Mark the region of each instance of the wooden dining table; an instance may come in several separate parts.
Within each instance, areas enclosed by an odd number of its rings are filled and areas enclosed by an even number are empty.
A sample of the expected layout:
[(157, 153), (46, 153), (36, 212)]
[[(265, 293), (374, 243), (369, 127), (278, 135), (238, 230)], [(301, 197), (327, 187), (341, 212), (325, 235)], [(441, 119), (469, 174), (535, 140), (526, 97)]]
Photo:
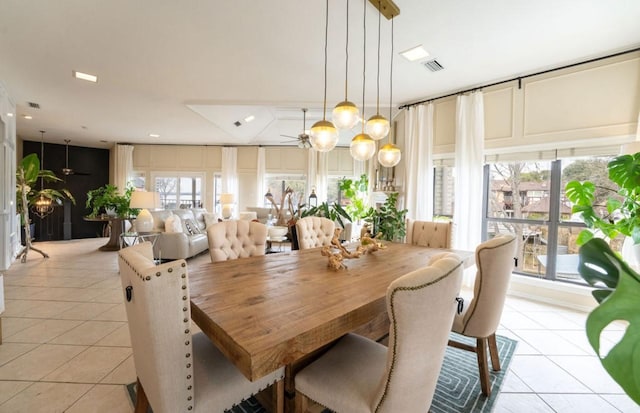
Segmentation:
[[(356, 259), (345, 260), (346, 269), (335, 271), (327, 267), (328, 258), (321, 255), (319, 248), (278, 253), (255, 257), (206, 264), (188, 269), (192, 319), (197, 325), (249, 380), (255, 380), (282, 366), (286, 366), (285, 390), (291, 398), (293, 392), (293, 377), (297, 363), (348, 333), (356, 331), (375, 339), (377, 335), (388, 333), (388, 319), (386, 313), (386, 290), (392, 281), (426, 265), (434, 255), (448, 251), (396, 243), (387, 243), (386, 248)], [(473, 252), (451, 250), (469, 265), (473, 262)]]

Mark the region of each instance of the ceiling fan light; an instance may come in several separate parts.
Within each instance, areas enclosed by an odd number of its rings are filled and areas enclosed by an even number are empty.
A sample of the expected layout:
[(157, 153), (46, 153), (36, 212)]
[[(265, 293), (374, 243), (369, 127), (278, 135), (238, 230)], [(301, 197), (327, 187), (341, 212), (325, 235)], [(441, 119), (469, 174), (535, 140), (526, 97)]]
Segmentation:
[(350, 152), (353, 158), (360, 161), (364, 161), (368, 160), (372, 158), (375, 152), (376, 148), (376, 143), (368, 134), (362, 133), (355, 136), (352, 140), (350, 146)]
[(332, 150), (337, 145), (338, 139), (338, 132), (333, 123), (325, 120), (322, 120), (315, 123), (310, 130), (310, 141), (313, 148), (320, 152), (327, 152)]
[(359, 111), (356, 105), (349, 101), (342, 101), (337, 104), (333, 110), (332, 115), (332, 119), (334, 124), (337, 129), (350, 129), (355, 126), (359, 119)]
[(369, 118), (365, 125), (365, 129), (372, 139), (377, 140), (375, 141), (382, 139), (387, 136), (390, 130), (390, 124), (388, 120), (383, 116), (378, 114)]
[(378, 160), (381, 165), (385, 167), (394, 167), (400, 162), (401, 158), (401, 152), (399, 148), (395, 145), (391, 143), (387, 143), (380, 148), (378, 155)]

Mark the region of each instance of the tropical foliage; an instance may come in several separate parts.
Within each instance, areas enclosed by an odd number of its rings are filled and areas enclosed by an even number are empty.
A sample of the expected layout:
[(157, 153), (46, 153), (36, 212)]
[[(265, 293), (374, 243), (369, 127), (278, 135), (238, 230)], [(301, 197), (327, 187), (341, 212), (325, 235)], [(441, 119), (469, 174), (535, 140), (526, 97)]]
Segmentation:
[(103, 186), (87, 192), (86, 208), (91, 210), (89, 217), (95, 217), (108, 210), (114, 210), (117, 216), (127, 218), (134, 212), (129, 208), (131, 195), (135, 190), (135, 188), (129, 185), (123, 194), (120, 194), (117, 187), (111, 184), (107, 184)]
[(314, 216), (324, 217), (336, 222), (344, 229), (346, 222), (352, 222), (352, 218), (338, 203), (328, 204), (327, 202), (323, 202), (323, 203), (317, 206), (305, 210), (301, 213), (301, 217)]
[(406, 217), (407, 209), (397, 210), (397, 203), (398, 193), (389, 193), (384, 204), (377, 209), (371, 208), (365, 219), (368, 222), (373, 226), (374, 235), (378, 236), (379, 232), (381, 238), (388, 241), (400, 241), (406, 236)]
[(370, 207), (368, 205), (368, 188), (369, 182), (367, 174), (362, 174), (359, 179), (356, 180), (344, 178), (339, 181), (340, 190), (346, 199), (349, 200), (349, 204), (345, 205), (344, 209), (354, 220), (358, 221), (364, 218), (369, 212)]

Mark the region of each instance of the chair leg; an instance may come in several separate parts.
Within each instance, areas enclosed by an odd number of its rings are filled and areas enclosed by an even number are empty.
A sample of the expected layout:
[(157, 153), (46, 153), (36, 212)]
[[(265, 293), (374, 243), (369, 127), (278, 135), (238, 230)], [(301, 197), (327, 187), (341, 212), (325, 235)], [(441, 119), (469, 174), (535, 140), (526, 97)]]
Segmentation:
[(147, 413), (149, 406), (149, 402), (139, 378), (138, 377), (136, 387), (136, 404), (134, 413)]
[(485, 396), (489, 396), (491, 392), (490, 382), (489, 377), (487, 358), (487, 338), (477, 338), (477, 345), (476, 349), (478, 364), (479, 371), (480, 381), (482, 392)]
[(284, 379), (277, 381), (273, 387), (274, 392), (275, 408), (276, 413), (284, 413)]
[(499, 358), (497, 345), (495, 333), (488, 337), (488, 343), (490, 355), (491, 357), (492, 367), (494, 371), (500, 371), (501, 367)]
[(306, 413), (308, 409), (308, 398), (303, 394), (299, 391), (296, 391), (295, 400), (295, 413)]

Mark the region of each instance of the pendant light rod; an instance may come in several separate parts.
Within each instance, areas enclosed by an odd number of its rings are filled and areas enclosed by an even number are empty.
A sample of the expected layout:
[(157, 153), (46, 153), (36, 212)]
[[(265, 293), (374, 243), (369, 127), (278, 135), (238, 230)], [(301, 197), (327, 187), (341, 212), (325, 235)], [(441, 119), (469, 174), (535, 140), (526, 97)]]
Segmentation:
[[(380, 90), (380, 54), (381, 32), (381, 14), (379, 11), (378, 16), (378, 33), (377, 56), (377, 78), (376, 82), (377, 86), (376, 99), (376, 114), (379, 114)], [(378, 0), (379, 5), (378, 9), (380, 9), (380, 4), (382, 3)]]
[(362, 126), (362, 133), (364, 133), (365, 127), (365, 123), (364, 119), (365, 115), (365, 104), (366, 72), (366, 14), (366, 1), (363, 1), (363, 52), (363, 72), (362, 76), (363, 80), (362, 97), (362, 119), (363, 117)]
[[(389, 83), (390, 87), (389, 110), (389, 120), (390, 124), (392, 123), (393, 93), (393, 72), (394, 50), (394, 21), (392, 15), (391, 19), (391, 45), (390, 68), (390, 78)], [(391, 136), (393, 129), (391, 126), (388, 138), (389, 136), (389, 143), (391, 143)]]
[(346, 29), (345, 52), (345, 101), (347, 101), (348, 93), (348, 68), (349, 52), (348, 48), (349, 44), (349, 0), (346, 0)]
[(329, 12), (328, 10), (329, 6), (329, 2), (330, 1), (326, 0), (325, 21), (325, 33), (324, 56), (324, 92), (323, 115), (323, 120), (326, 120), (326, 115), (327, 93), (327, 70), (328, 48), (328, 24)]
[[(44, 168), (44, 142), (43, 138), (46, 131), (42, 130), (40, 130), (41, 134), (41, 164), (40, 169), (43, 170)], [(40, 190), (44, 189), (44, 180), (42, 174), (40, 177)]]

